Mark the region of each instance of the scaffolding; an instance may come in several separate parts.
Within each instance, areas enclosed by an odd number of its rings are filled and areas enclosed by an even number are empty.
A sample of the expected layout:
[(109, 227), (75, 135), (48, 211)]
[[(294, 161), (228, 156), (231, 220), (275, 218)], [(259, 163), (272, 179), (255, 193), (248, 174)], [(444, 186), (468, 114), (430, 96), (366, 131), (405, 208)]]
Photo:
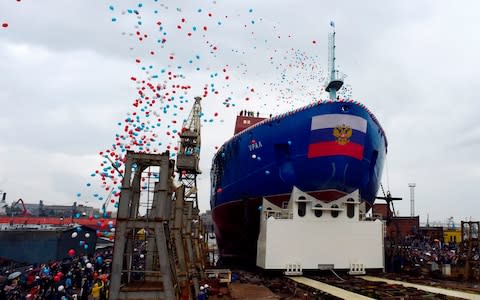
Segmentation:
[[(178, 299), (181, 293), (176, 272), (175, 250), (171, 243), (169, 223), (171, 218), (172, 188), (172, 178), (174, 163), (169, 157), (168, 152), (159, 155), (135, 153), (129, 151), (126, 156), (125, 173), (123, 178), (117, 218), (116, 235), (113, 257), (110, 293), (110, 299)], [(154, 183), (153, 198), (147, 197), (147, 201), (141, 205), (141, 189), (148, 191), (148, 187), (142, 186), (142, 172), (153, 166), (159, 167), (158, 181)]]
[(462, 241), (460, 245), (460, 253), (459, 251), (460, 258), (459, 260), (464, 263), (463, 277), (466, 279), (472, 279), (470, 280), (480, 281), (480, 249), (479, 234), (480, 222), (476, 221), (461, 221)]
[(189, 118), (184, 122), (180, 137), (180, 146), (177, 155), (177, 169), (180, 186), (175, 186), (173, 182), (175, 161), (169, 159), (170, 155), (168, 151), (162, 154), (150, 154), (127, 152), (125, 167), (117, 217), (116, 238), (114, 248), (110, 293), (110, 299), (196, 299), (200, 289), (200, 281), (205, 278), (205, 245), (203, 240), (206, 235), (199, 214), (196, 178), (199, 172), (201, 98), (197, 96)]

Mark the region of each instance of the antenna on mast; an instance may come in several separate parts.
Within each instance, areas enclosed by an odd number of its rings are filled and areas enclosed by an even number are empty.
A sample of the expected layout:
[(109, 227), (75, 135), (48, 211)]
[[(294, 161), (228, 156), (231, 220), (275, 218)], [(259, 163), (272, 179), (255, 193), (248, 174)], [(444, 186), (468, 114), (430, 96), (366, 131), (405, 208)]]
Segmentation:
[(330, 80), (325, 90), (330, 93), (330, 99), (335, 100), (337, 96), (336, 95), (337, 91), (342, 87), (343, 83), (343, 76), (340, 76), (338, 70), (336, 70), (335, 61), (336, 60), (335, 55), (335, 25), (332, 20), (329, 25), (332, 27), (332, 31), (329, 35), (329, 60), (328, 65), (330, 77)]

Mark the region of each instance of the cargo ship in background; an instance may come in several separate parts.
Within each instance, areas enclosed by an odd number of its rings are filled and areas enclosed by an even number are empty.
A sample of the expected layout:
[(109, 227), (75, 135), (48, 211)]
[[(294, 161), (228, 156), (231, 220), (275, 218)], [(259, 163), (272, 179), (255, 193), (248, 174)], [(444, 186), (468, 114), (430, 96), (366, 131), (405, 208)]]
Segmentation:
[(358, 189), (366, 212), (373, 205), (380, 183), (385, 158), (387, 151), (387, 141), (384, 131), (375, 116), (362, 103), (337, 97), (337, 91), (343, 86), (343, 79), (339, 76), (335, 66), (335, 30), (330, 34), (329, 53), (329, 74), (330, 80), (326, 88), (331, 99), (317, 101), (301, 108), (268, 118), (262, 118), (250, 112), (242, 112), (237, 117), (234, 136), (224, 143), (213, 157), (211, 172), (211, 210), (220, 258), (225, 261), (240, 261), (250, 263), (255, 261), (259, 228), (260, 209), (263, 197), (280, 207), (288, 206), (289, 197), (294, 187), (318, 199), (325, 201), (333, 201)]
[(69, 250), (73, 249), (78, 255), (82, 254), (89, 255), (93, 254), (96, 249), (113, 245), (114, 237), (114, 230), (116, 223), (116, 219), (111, 217), (111, 212), (106, 211), (106, 204), (103, 208), (105, 213), (91, 207), (81, 205), (77, 206), (75, 201), (72, 206), (64, 205), (43, 205), (42, 200), (39, 204), (25, 203), (21, 198), (7, 206), (6, 197), (7, 193), (0, 192), (0, 261), (13, 261), (19, 263), (27, 263), (31, 264), (42, 263), (53, 260), (60, 260), (68, 256)]

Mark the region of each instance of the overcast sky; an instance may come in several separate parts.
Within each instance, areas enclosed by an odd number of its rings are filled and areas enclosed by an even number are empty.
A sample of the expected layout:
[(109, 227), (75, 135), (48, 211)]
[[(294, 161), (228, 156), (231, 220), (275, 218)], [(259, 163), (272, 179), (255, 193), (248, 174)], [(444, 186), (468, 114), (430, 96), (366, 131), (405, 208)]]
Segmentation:
[[(264, 116), (287, 111), (328, 96), (323, 92), (327, 62), (327, 36), (333, 19), (337, 33), (337, 62), (341, 71), (347, 75), (345, 94), (363, 103), (376, 115), (386, 132), (389, 143), (383, 186), (395, 196), (404, 197), (394, 205), (401, 215), (410, 215), (410, 197), (408, 183), (415, 182), (415, 214), (420, 215), (422, 221), (444, 221), (452, 215), (456, 221), (480, 218), (480, 205), (475, 190), (480, 181), (480, 128), (477, 124), (479, 104), (476, 89), (479, 85), (480, 20), (477, 16), (480, 6), (476, 1), (239, 1), (228, 0), (208, 1), (145, 1), (1, 0), (0, 5), (0, 189), (6, 192), (9, 203), (21, 198), (30, 203), (65, 204), (79, 203), (100, 206), (108, 193), (98, 175), (92, 176), (105, 160), (99, 153), (108, 150), (121, 154), (126, 144), (137, 149), (124, 129), (127, 122), (131, 128), (141, 126), (146, 132), (136, 137), (152, 141), (148, 150), (160, 152), (178, 145), (173, 137), (191, 108), (193, 97), (202, 94), (206, 85), (209, 95), (202, 101), (203, 115), (201, 166), (203, 174), (199, 178), (200, 209), (209, 209), (209, 177), (212, 154), (232, 135), (236, 114), (242, 109), (258, 111)], [(162, 88), (156, 92), (168, 98), (152, 103), (150, 85)], [(149, 100), (137, 101), (141, 88)]]

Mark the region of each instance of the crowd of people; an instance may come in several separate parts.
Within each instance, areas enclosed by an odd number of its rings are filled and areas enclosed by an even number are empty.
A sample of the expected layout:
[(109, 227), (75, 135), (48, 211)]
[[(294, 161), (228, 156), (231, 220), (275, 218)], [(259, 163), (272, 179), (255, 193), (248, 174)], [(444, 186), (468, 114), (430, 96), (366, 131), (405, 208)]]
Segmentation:
[(108, 299), (109, 275), (111, 270), (112, 252), (111, 248), (97, 251), (92, 255), (86, 256), (73, 256), (60, 261), (52, 261), (41, 265), (15, 266), (10, 265), (0, 268), (0, 300), (31, 300), (35, 299), (58, 300), (78, 299), (79, 300), (101, 300)]
[(386, 247), (386, 265), (387, 271), (397, 272), (430, 266), (433, 264), (441, 265), (445, 264), (456, 265), (463, 263), (462, 257), (459, 251), (457, 244), (453, 243), (450, 244), (444, 243), (437, 239), (428, 239), (421, 237), (407, 237), (400, 242), (392, 243)]

